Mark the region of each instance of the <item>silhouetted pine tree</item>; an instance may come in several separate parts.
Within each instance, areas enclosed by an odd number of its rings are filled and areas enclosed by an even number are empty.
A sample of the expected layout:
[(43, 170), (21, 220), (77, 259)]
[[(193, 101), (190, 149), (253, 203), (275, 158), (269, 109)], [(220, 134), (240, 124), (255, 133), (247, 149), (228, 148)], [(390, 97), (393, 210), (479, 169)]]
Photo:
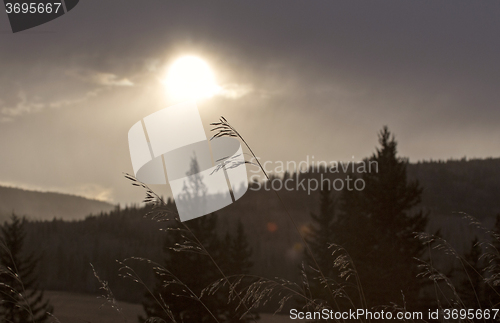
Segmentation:
[[(365, 160), (366, 172), (361, 172), (361, 178), (365, 183), (364, 190), (344, 190), (341, 195), (339, 215), (335, 223), (335, 242), (346, 248), (355, 263), (365, 294), (368, 306), (381, 305), (389, 305), (391, 301), (402, 305), (402, 292), (407, 304), (415, 304), (422, 284), (416, 277), (418, 270), (414, 257), (421, 257), (425, 249), (412, 233), (424, 231), (428, 217), (421, 212), (409, 213), (412, 209), (420, 203), (422, 190), (418, 182), (408, 180), (406, 170), (408, 160), (397, 156), (397, 143), (386, 126), (379, 134), (380, 147), (369, 159)], [(377, 162), (377, 170), (373, 163), (369, 172), (368, 164)]]
[(2, 234), (0, 244), (0, 316), (1, 322), (16, 323), (26, 323), (30, 322), (37, 323), (45, 322), (53, 310), (48, 301), (44, 301), (43, 296), (43, 292), (38, 289), (37, 279), (35, 272), (39, 259), (33, 253), (25, 254), (23, 246), (26, 237), (25, 228), (26, 220), (20, 218), (13, 214), (9, 222), (5, 222), (0, 229)]
[[(320, 193), (319, 214), (311, 213), (311, 223), (308, 227), (307, 233), (305, 238), (315, 258), (325, 277), (332, 279), (336, 278), (337, 273), (334, 269), (334, 256), (332, 256), (332, 249), (328, 246), (334, 242), (335, 203), (330, 186), (322, 187)], [(324, 284), (321, 283), (321, 277), (311, 256), (308, 252), (305, 252), (305, 270), (307, 277), (312, 298), (326, 300), (330, 299), (329, 292)]]
[[(251, 253), (241, 222), (239, 225), (235, 236), (228, 235), (222, 240), (217, 233), (217, 214), (212, 214), (191, 220), (186, 223), (193, 234), (183, 230), (182, 225), (178, 225), (180, 230), (169, 231), (169, 236), (165, 245), (165, 268), (176, 277), (175, 278), (157, 275), (157, 283), (153, 291), (158, 300), (162, 298), (178, 322), (215, 322), (213, 315), (221, 322), (242, 322), (235, 310), (237, 303), (228, 304), (228, 288), (223, 288), (214, 294), (205, 292), (202, 297), (202, 290), (218, 280), (223, 279), (222, 275), (210, 258), (211, 256), (226, 275), (246, 273), (252, 264), (249, 260)], [(148, 293), (143, 303), (147, 318), (158, 317), (171, 322), (159, 303)], [(187, 288), (200, 298), (205, 307), (194, 297), (190, 293)], [(208, 252), (210, 256), (198, 247), (198, 240)], [(181, 283), (168, 283), (174, 280)], [(144, 317), (139, 320), (144, 323)]]
[[(222, 251), (221, 264), (223, 272), (234, 281), (241, 279), (240, 286), (244, 285), (249, 280), (245, 277), (240, 276), (248, 274), (253, 264), (251, 260), (252, 250), (248, 242), (241, 220), (238, 220), (235, 234), (226, 233), (224, 241), (224, 247), (228, 251)], [(255, 314), (249, 315), (243, 320), (239, 319), (246, 309), (240, 306), (240, 307), (237, 311), (236, 307), (239, 301), (237, 299), (232, 302), (227, 302), (227, 298), (224, 298), (225, 304), (225, 310), (228, 315), (226, 315), (224, 322), (229, 323), (248, 322), (259, 317)], [(228, 287), (221, 290), (220, 293), (225, 293), (222, 295), (228, 295), (229, 291)], [(218, 306), (224, 306), (222, 303)]]
[(251, 260), (252, 250), (248, 242), (241, 219), (238, 221), (235, 234), (233, 235), (228, 232), (225, 237), (225, 247), (228, 248), (228, 252), (224, 252), (222, 253), (227, 256), (223, 259), (224, 267), (224, 273), (227, 275), (235, 275), (248, 274), (253, 264)]

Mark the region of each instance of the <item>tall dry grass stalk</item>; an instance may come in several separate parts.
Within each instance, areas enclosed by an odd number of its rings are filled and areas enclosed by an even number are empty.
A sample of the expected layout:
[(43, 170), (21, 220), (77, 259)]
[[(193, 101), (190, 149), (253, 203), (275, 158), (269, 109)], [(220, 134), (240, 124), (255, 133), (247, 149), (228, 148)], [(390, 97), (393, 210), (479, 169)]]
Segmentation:
[[(461, 254), (446, 240), (440, 236), (426, 233), (416, 233), (415, 238), (427, 245), (429, 257), (427, 261), (416, 259), (420, 264), (422, 271), (419, 276), (426, 277), (433, 282), (435, 296), (439, 309), (451, 308), (458, 309), (469, 309), (471, 305), (465, 303), (451, 278), (435, 267), (432, 252), (434, 250), (449, 256), (458, 261), (460, 267), (466, 278), (466, 280), (475, 299), (476, 309), (482, 310), (486, 310), (490, 308), (498, 308), (500, 302), (493, 304), (489, 304), (485, 307), (478, 290), (474, 283), (473, 275), (480, 279), (484, 283), (485, 289), (500, 300), (500, 294), (497, 287), (500, 286), (500, 253), (495, 244), (496, 241), (500, 245), (500, 232), (486, 229), (478, 219), (463, 212), (459, 212), (464, 220), (478, 232), (482, 233), (486, 237), (474, 244), (473, 247), (477, 246), (481, 247), (481, 254), (479, 259), (486, 261), (486, 267), (480, 271)], [(448, 296), (449, 294), (442, 288), (445, 287), (451, 292), (452, 298)], [(469, 319), (465, 319), (464, 322), (474, 322), (474, 320)], [(441, 303), (442, 298), (447, 304)], [(483, 317), (482, 321), (489, 321)], [(497, 322), (500, 318), (496, 318)]]
[[(20, 288), (0, 281), (0, 292), (2, 296), (0, 300), (0, 303), (9, 303), (13, 304), (28, 314), (30, 318), (30, 323), (36, 323), (34, 314), (30, 304), (28, 294), (23, 281), (18, 273), (19, 271), (11, 251), (2, 239), (0, 239), (0, 246), (9, 256), (14, 268), (6, 267), (0, 264), (0, 275), (5, 275), (13, 280)], [(48, 312), (46, 314), (53, 320), (48, 323), (59, 323), (59, 320), (52, 315), (53, 314)], [(16, 323), (14, 322), (10, 322), (6, 320), (6, 323)], [(21, 300), (21, 303), (18, 301)]]
[[(147, 185), (143, 183), (133, 176), (125, 173), (126, 178), (132, 181), (132, 185), (142, 187), (146, 192), (146, 197), (143, 202), (153, 205), (152, 210), (145, 215), (147, 217), (158, 222), (176, 221), (178, 227), (167, 227), (166, 230), (171, 231), (173, 230), (181, 232), (181, 236), (184, 240), (176, 244), (173, 250), (181, 252), (196, 252), (207, 256), (214, 265), (223, 278), (229, 288), (231, 294), (235, 295), (245, 309), (247, 314), (250, 311), (229, 279), (212, 255), (185, 222), (181, 222), (178, 213), (168, 208), (166, 202)], [(163, 275), (174, 277), (172, 273), (165, 268), (155, 264), (155, 270)], [(210, 313), (214, 320), (218, 322), (218, 320), (215, 316), (201, 300), (201, 296), (196, 296), (192, 293), (190, 293), (193, 298), (202, 304)], [(176, 284), (183, 284), (178, 278)], [(163, 308), (165, 304), (159, 303)], [(141, 260), (147, 261), (145, 258)], [(129, 269), (131, 267), (123, 267)], [(252, 318), (255, 323), (257, 321)], [(170, 318), (172, 316), (167, 314)]]
[(117, 312), (122, 318), (124, 322), (127, 322), (127, 320), (123, 314), (123, 310), (122, 309), (119, 305), (107, 281), (104, 280), (99, 276), (92, 263), (90, 263), (92, 270), (94, 276), (100, 284), (99, 289), (103, 291), (103, 296), (102, 294), (99, 298), (103, 299), (105, 301), (101, 304), (100, 308), (104, 307), (107, 304)]
[[(163, 199), (147, 186), (131, 175), (125, 174), (126, 178), (132, 181), (132, 185), (141, 187), (146, 190), (145, 202), (153, 205), (152, 209), (146, 216), (156, 221), (176, 221), (179, 227), (166, 230), (181, 230), (184, 241), (176, 244), (175, 250), (183, 252), (197, 252), (207, 255), (220, 273), (222, 278), (203, 289), (201, 295), (197, 295), (167, 269), (146, 259), (133, 258), (151, 263), (158, 274), (164, 275), (170, 284), (177, 284), (184, 287), (190, 297), (201, 303), (209, 311), (200, 298), (204, 295), (213, 295), (224, 287), (229, 287), (229, 301), (238, 301), (237, 308), (245, 308), (241, 318), (252, 311), (276, 298), (278, 299), (278, 306), (275, 313), (281, 311), (286, 303), (293, 298), (302, 300), (304, 307), (315, 311), (328, 310), (341, 310), (337, 298), (345, 298), (352, 308), (357, 308), (345, 287), (355, 287), (363, 309), (368, 308), (361, 281), (353, 261), (346, 249), (341, 246), (331, 243), (328, 248), (332, 249), (332, 257), (335, 257), (333, 265), (345, 283), (339, 283), (332, 277), (326, 277), (309, 245), (278, 192), (274, 191), (287, 217), (299, 235), (302, 243), (314, 264), (313, 271), (317, 273), (321, 284), (328, 292), (332, 302), (322, 299), (315, 299), (311, 292), (308, 274), (303, 263), (301, 273), (302, 280), (301, 284), (278, 278), (272, 279), (251, 275), (237, 275), (227, 276), (186, 223), (180, 222), (177, 212), (168, 208)], [(495, 287), (500, 285), (500, 254), (491, 241), (482, 241), (480, 245), (488, 247), (481, 257), (487, 260), (489, 264), (484, 273), (478, 271), (445, 240), (438, 236), (425, 233), (415, 233), (414, 237), (427, 246), (429, 251), (429, 259), (425, 261), (418, 258), (422, 272), (417, 276), (426, 278), (433, 282), (436, 300), (439, 308), (465, 308), (466, 306), (452, 280), (433, 266), (432, 251), (442, 252), (459, 260), (461, 267), (470, 283), (472, 291), (480, 309), (482, 305), (467, 268), (472, 268), (477, 275), (500, 297)], [(247, 148), (268, 181), (270, 177), (243, 136), (222, 116), (219, 121), (211, 124), (215, 133), (212, 138), (227, 137), (239, 138)], [(500, 233), (486, 230), (477, 220), (467, 215), (465, 216), (476, 229), (484, 231), (500, 242)], [(122, 262), (124, 275), (147, 287), (130, 266)], [(393, 304), (380, 306), (388, 310), (395, 311), (407, 311), (407, 305), (402, 293), (403, 305)], [(175, 322), (173, 315), (164, 300), (153, 295), (170, 319)], [(442, 288), (447, 287), (451, 292), (452, 298), (448, 297), (449, 293)], [(354, 284), (349, 283), (350, 277), (354, 278)], [(211, 313), (215, 321), (218, 319)], [(217, 169), (228, 166), (225, 164)], [(346, 320), (334, 320), (338, 322)], [(442, 303), (442, 298), (446, 303)]]
[[(0, 291), (3, 296), (1, 302), (4, 303), (10, 303), (14, 304), (20, 308), (28, 313), (31, 319), (31, 322), (35, 323), (34, 318), (33, 312), (29, 303), (26, 297), (25, 298), (26, 292), (22, 278), (17, 274), (18, 270), (10, 251), (4, 243), (0, 240), (0, 247), (6, 251), (11, 257), (12, 261), (14, 264), (14, 268), (7, 267), (0, 265), (0, 275), (5, 275), (11, 278), (18, 283), (21, 288), (19, 291), (15, 286), (11, 286), (9, 283), (0, 282)], [(21, 300), (23, 301), (19, 304), (17, 296)]]
[[(202, 253), (208, 256), (223, 278), (204, 289), (202, 293), (213, 294), (224, 286), (229, 286), (230, 300), (238, 300), (238, 308), (242, 306), (245, 310), (242, 317), (259, 306), (265, 304), (275, 296), (280, 296), (277, 312), (281, 311), (287, 301), (294, 297), (302, 299), (307, 307), (315, 310), (329, 308), (328, 301), (314, 299), (308, 287), (308, 278), (304, 267), (302, 271), (303, 282), (301, 287), (295, 283), (281, 279), (270, 279), (248, 275), (227, 277), (212, 256), (185, 223), (180, 221), (177, 213), (169, 208), (162, 198), (144, 183), (140, 182), (132, 175), (125, 173), (125, 177), (131, 181), (134, 186), (142, 187), (146, 192), (146, 196), (143, 202), (152, 204), (153, 208), (146, 216), (153, 220), (161, 222), (173, 220), (179, 224), (182, 228), (167, 228), (167, 230), (178, 230), (183, 231), (184, 242), (176, 244), (175, 251), (193, 251)], [(313, 270), (319, 274), (321, 283), (329, 293), (336, 310), (341, 310), (336, 298), (341, 297), (348, 299), (354, 308), (353, 302), (345, 291), (344, 286), (336, 282), (333, 278), (325, 276), (323, 270), (319, 265), (315, 256), (306, 240), (278, 192), (274, 191), (284, 210), (287, 217), (299, 235), (301, 241), (314, 263)], [(361, 284), (354, 265), (346, 250), (338, 247), (332, 254), (338, 252), (342, 254), (336, 257), (335, 266), (342, 270), (342, 277), (346, 280), (353, 274), (356, 278), (357, 289), (363, 306), (366, 306), (366, 302)], [(269, 176), (253, 151), (241, 134), (222, 116), (219, 123), (210, 124), (215, 127), (211, 130), (218, 132), (211, 138), (225, 137), (237, 137), (243, 142), (257, 162), (258, 166), (269, 181)], [(237, 292), (236, 287), (241, 285), (243, 276), (254, 280)], [(156, 299), (166, 313), (169, 309), (160, 300)], [(132, 274), (129, 278), (137, 282), (142, 283)], [(227, 166), (225, 163), (214, 171)], [(131, 270), (129, 266), (124, 266), (126, 270)], [(331, 288), (335, 283), (336, 289)], [(237, 167), (232, 164), (228, 167)], [(349, 275), (345, 274), (349, 269)], [(201, 302), (201, 298), (195, 298)], [(181, 281), (176, 284), (183, 284)], [(156, 270), (160, 270), (157, 265)], [(230, 282), (234, 278), (234, 282)]]
[[(210, 131), (216, 132), (211, 139), (222, 137), (235, 137), (240, 139), (248, 149), (256, 161), (260, 169), (268, 181), (271, 179), (253, 151), (242, 135), (221, 115), (219, 122), (211, 123), (213, 127)], [(273, 190), (284, 210), (288, 219), (292, 224), (299, 236), (302, 244), (306, 249), (312, 260), (323, 281), (327, 281), (322, 268), (321, 269), (315, 256), (306, 240), (304, 235), (299, 228), (296, 222), (291, 215), (279, 193), (275, 190)], [(326, 285), (328, 291), (331, 296), (333, 302), (339, 311), (340, 307), (332, 290), (329, 284)]]

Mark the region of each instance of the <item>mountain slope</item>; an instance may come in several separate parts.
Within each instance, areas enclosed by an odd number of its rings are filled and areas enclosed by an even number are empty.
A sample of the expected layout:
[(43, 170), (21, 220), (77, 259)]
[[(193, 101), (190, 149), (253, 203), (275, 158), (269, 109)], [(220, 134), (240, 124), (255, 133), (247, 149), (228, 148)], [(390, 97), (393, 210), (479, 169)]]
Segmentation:
[(81, 219), (92, 213), (96, 214), (102, 211), (108, 211), (113, 209), (114, 205), (101, 201), (88, 199), (83, 197), (58, 193), (33, 191), (9, 187), (0, 186), (0, 220), (4, 220), (13, 212), (19, 215), (24, 215), (31, 219), (45, 219), (62, 218), (66, 220), (70, 220)]

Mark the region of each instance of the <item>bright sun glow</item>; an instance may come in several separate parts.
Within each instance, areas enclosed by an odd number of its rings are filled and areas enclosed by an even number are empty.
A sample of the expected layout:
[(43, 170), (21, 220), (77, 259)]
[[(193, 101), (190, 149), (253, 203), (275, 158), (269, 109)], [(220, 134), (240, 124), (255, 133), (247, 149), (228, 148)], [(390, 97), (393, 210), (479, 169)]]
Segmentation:
[(175, 61), (171, 67), (169, 68), (165, 82), (169, 95), (176, 100), (185, 100), (205, 98), (211, 97), (217, 93), (220, 89), (216, 83), (214, 74), (206, 62), (199, 58), (194, 56), (185, 56)]

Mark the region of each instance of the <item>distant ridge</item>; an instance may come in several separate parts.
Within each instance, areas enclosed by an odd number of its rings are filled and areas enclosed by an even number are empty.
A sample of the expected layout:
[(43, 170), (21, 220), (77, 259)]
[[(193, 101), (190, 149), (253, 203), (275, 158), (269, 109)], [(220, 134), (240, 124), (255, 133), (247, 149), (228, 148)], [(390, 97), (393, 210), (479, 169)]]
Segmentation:
[(0, 186), (0, 220), (3, 221), (13, 212), (22, 216), (24, 215), (30, 219), (37, 220), (50, 220), (54, 218), (61, 218), (65, 220), (73, 220), (82, 219), (91, 214), (98, 214), (101, 212), (112, 210), (115, 206), (109, 203), (73, 195), (59, 193), (34, 191), (16, 188)]
[[(482, 220), (495, 218), (500, 212), (500, 204), (497, 200), (500, 196), (500, 158), (468, 159), (463, 158), (458, 160), (434, 161), (423, 161), (408, 164), (407, 172), (409, 179), (417, 179), (423, 187), (422, 204), (417, 208), (422, 208), (431, 212), (433, 216), (454, 214), (460, 217), (456, 212), (464, 212)], [(0, 222), (13, 212), (17, 214), (26, 216), (31, 219), (51, 220), (55, 217), (64, 220), (76, 220), (85, 218), (89, 214), (97, 214), (111, 210), (116, 207), (109, 203), (68, 194), (34, 191), (16, 188), (0, 186)], [(275, 196), (263, 189), (258, 191), (250, 191), (238, 202), (217, 212), (222, 215), (238, 214), (244, 218), (246, 222), (261, 221), (257, 215), (263, 212), (270, 222), (276, 213), (278, 218), (271, 221), (281, 221), (283, 210)], [(285, 201), (290, 212), (301, 222), (305, 223), (309, 221), (310, 212), (316, 212), (318, 205), (318, 192), (313, 192), (309, 195), (302, 191), (289, 191), (283, 190), (279, 193)], [(319, 171), (301, 174), (301, 178), (319, 178)]]

